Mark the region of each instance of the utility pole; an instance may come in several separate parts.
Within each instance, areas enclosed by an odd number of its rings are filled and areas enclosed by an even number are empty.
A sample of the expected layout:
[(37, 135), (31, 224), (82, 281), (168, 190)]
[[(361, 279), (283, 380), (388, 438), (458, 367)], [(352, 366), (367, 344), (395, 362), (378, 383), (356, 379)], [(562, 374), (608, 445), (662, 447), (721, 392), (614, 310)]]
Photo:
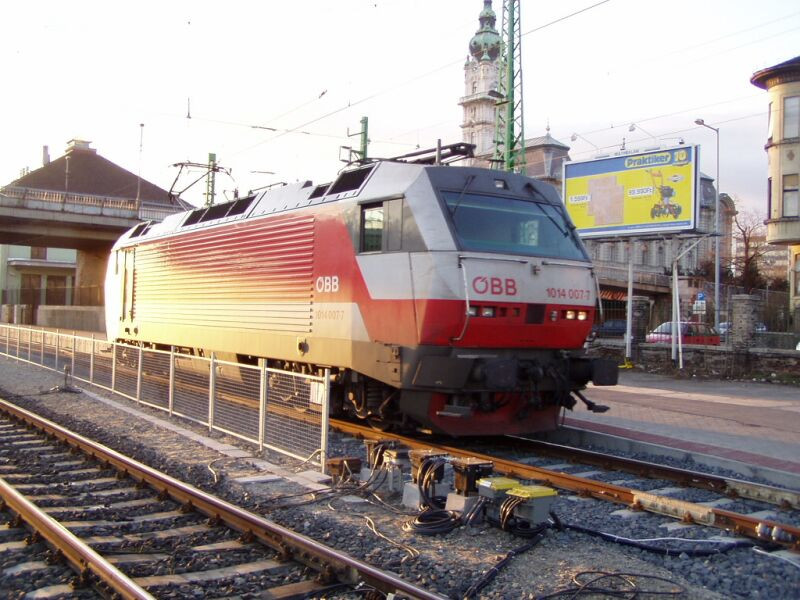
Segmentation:
[(521, 47), (520, 0), (503, 0), (502, 25), (501, 35), (503, 39), (501, 51), (498, 84), (499, 100), (496, 107), (495, 128), (495, 149), (493, 161), (497, 167), (507, 171), (524, 172), (525, 164)]
[(209, 153), (208, 158), (208, 171), (206, 177), (206, 194), (205, 192), (206, 199), (205, 206), (211, 206), (214, 204), (215, 194), (215, 177), (218, 166), (216, 160), (216, 153)]

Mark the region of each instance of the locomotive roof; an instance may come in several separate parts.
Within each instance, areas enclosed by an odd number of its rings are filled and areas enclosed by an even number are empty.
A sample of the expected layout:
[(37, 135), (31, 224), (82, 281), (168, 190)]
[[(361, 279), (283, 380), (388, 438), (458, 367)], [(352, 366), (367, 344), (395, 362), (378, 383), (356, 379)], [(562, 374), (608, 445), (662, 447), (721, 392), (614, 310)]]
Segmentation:
[(381, 161), (343, 172), (333, 182), (317, 185), (307, 181), (271, 188), (264, 191), (228, 202), (170, 215), (159, 223), (142, 222), (119, 239), (118, 244), (126, 244), (263, 216), (288, 212), (311, 206), (352, 199), (360, 203), (371, 202), (402, 196), (410, 186), (425, 174), (436, 189), (467, 189), (471, 192), (512, 195), (530, 198), (532, 189), (538, 199), (560, 205), (559, 195), (552, 186), (518, 174), (475, 167), (436, 166), (387, 161)]

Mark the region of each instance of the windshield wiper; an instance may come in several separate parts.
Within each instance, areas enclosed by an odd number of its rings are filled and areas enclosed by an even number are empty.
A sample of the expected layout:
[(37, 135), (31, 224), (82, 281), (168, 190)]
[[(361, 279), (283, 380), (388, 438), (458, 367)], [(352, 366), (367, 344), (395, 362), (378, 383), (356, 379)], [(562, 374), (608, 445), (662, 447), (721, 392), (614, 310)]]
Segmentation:
[[(561, 234), (565, 237), (569, 237), (569, 231), (565, 231), (561, 226), (543, 207), (545, 206), (556, 209), (545, 196), (535, 187), (530, 183), (526, 183), (524, 187), (533, 195), (537, 196), (542, 202), (534, 202), (540, 209), (543, 214), (551, 221)], [(563, 214), (559, 213), (562, 218), (562, 223), (569, 222), (565, 219), (563, 219)], [(569, 229), (574, 230), (574, 225)]]
[(454, 207), (451, 211), (451, 217), (455, 218), (455, 214), (459, 207), (465, 193), (467, 189), (475, 179), (475, 175), (468, 175), (465, 184), (460, 192)]
[(543, 205), (542, 203), (536, 202), (536, 205), (539, 209), (553, 224), (562, 235), (565, 238), (569, 236), (570, 232), (562, 228), (560, 224), (556, 219), (552, 217), (546, 209), (545, 211), (545, 206), (553, 208), (550, 204)]

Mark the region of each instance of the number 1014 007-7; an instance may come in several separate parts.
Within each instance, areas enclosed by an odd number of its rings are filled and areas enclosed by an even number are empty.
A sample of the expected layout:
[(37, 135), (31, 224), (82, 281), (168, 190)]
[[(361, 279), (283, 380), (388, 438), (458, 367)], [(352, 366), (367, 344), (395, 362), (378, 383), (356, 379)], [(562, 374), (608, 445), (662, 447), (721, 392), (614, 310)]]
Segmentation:
[(557, 288), (551, 287), (546, 289), (546, 291), (548, 298), (568, 299), (577, 300), (591, 300), (590, 290), (586, 289), (577, 289)]

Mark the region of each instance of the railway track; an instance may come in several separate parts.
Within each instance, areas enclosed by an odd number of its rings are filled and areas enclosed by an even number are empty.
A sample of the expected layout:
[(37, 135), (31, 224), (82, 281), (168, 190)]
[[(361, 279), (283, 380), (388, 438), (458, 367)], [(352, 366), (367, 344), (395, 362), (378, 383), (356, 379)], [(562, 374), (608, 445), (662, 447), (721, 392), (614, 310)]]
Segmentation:
[[(477, 442), (478, 448), (493, 448), (484, 452), (476, 451), (475, 443), (467, 447), (376, 431), (364, 426), (344, 421), (332, 421), (332, 425), (340, 431), (360, 438), (396, 442), (413, 449), (431, 449), (456, 457), (470, 457), (492, 462), (497, 473), (526, 480), (534, 480), (575, 494), (623, 505), (634, 511), (645, 511), (671, 517), (686, 523), (719, 528), (756, 541), (778, 545), (796, 553), (800, 551), (800, 528), (795, 523), (799, 521), (800, 493), (760, 484), (722, 478), (707, 474), (549, 444), (518, 438), (494, 439), (494, 446), (488, 439)], [(656, 488), (646, 492), (620, 483), (618, 474), (610, 482), (585, 468), (581, 474), (570, 474), (563, 468), (547, 468), (526, 463), (518, 458), (509, 459), (506, 452), (497, 452), (499, 444), (507, 449), (513, 446), (515, 454), (533, 457), (542, 452), (548, 452), (567, 460), (619, 471), (627, 471), (641, 477), (664, 479), (686, 486), (712, 492), (719, 498), (701, 502), (693, 502), (677, 499), (667, 494), (675, 489)], [(773, 504), (781, 514), (786, 514), (788, 523), (771, 518), (769, 511), (744, 513), (724, 509), (725, 500), (738, 498)]]
[[(725, 509), (715, 500), (691, 502), (656, 493), (659, 490), (645, 491), (629, 486), (568, 473), (561, 469), (549, 469), (496, 455), (495, 448), (509, 445), (508, 439), (488, 438), (476, 444), (481, 448), (487, 448), (486, 452), (476, 452), (475, 442), (468, 448), (440, 444), (382, 432), (345, 421), (332, 420), (333, 426), (343, 432), (360, 437), (375, 439), (392, 439), (412, 448), (435, 448), (453, 456), (474, 457), (494, 462), (496, 472), (511, 476), (538, 481), (587, 497), (593, 497), (625, 505), (635, 510), (658, 513), (688, 522), (720, 528), (760, 541), (770, 540), (794, 550), (800, 550), (800, 531), (795, 523), (783, 523), (762, 514), (755, 516)], [(656, 464), (532, 440), (515, 436), (512, 441), (514, 452), (536, 456), (555, 456), (567, 461), (673, 482), (683, 487), (705, 490), (718, 495), (719, 499), (742, 499), (770, 504), (784, 510), (796, 510), (800, 508), (800, 495), (795, 491)], [(285, 416), (300, 420), (307, 418), (302, 414), (289, 411)], [(226, 399), (230, 402), (247, 402), (233, 394)]]
[(328, 589), (375, 589), (421, 599), (442, 599), (439, 596), (199, 490), (0, 399), (0, 492), (3, 502), (0, 514), (0, 542), (6, 558), (0, 577), (0, 585), (21, 594), (35, 592), (38, 599), (63, 596), (94, 597), (89, 585), (102, 595), (124, 598), (151, 598), (163, 596), (225, 597), (258, 592), (264, 598), (299, 598)]

